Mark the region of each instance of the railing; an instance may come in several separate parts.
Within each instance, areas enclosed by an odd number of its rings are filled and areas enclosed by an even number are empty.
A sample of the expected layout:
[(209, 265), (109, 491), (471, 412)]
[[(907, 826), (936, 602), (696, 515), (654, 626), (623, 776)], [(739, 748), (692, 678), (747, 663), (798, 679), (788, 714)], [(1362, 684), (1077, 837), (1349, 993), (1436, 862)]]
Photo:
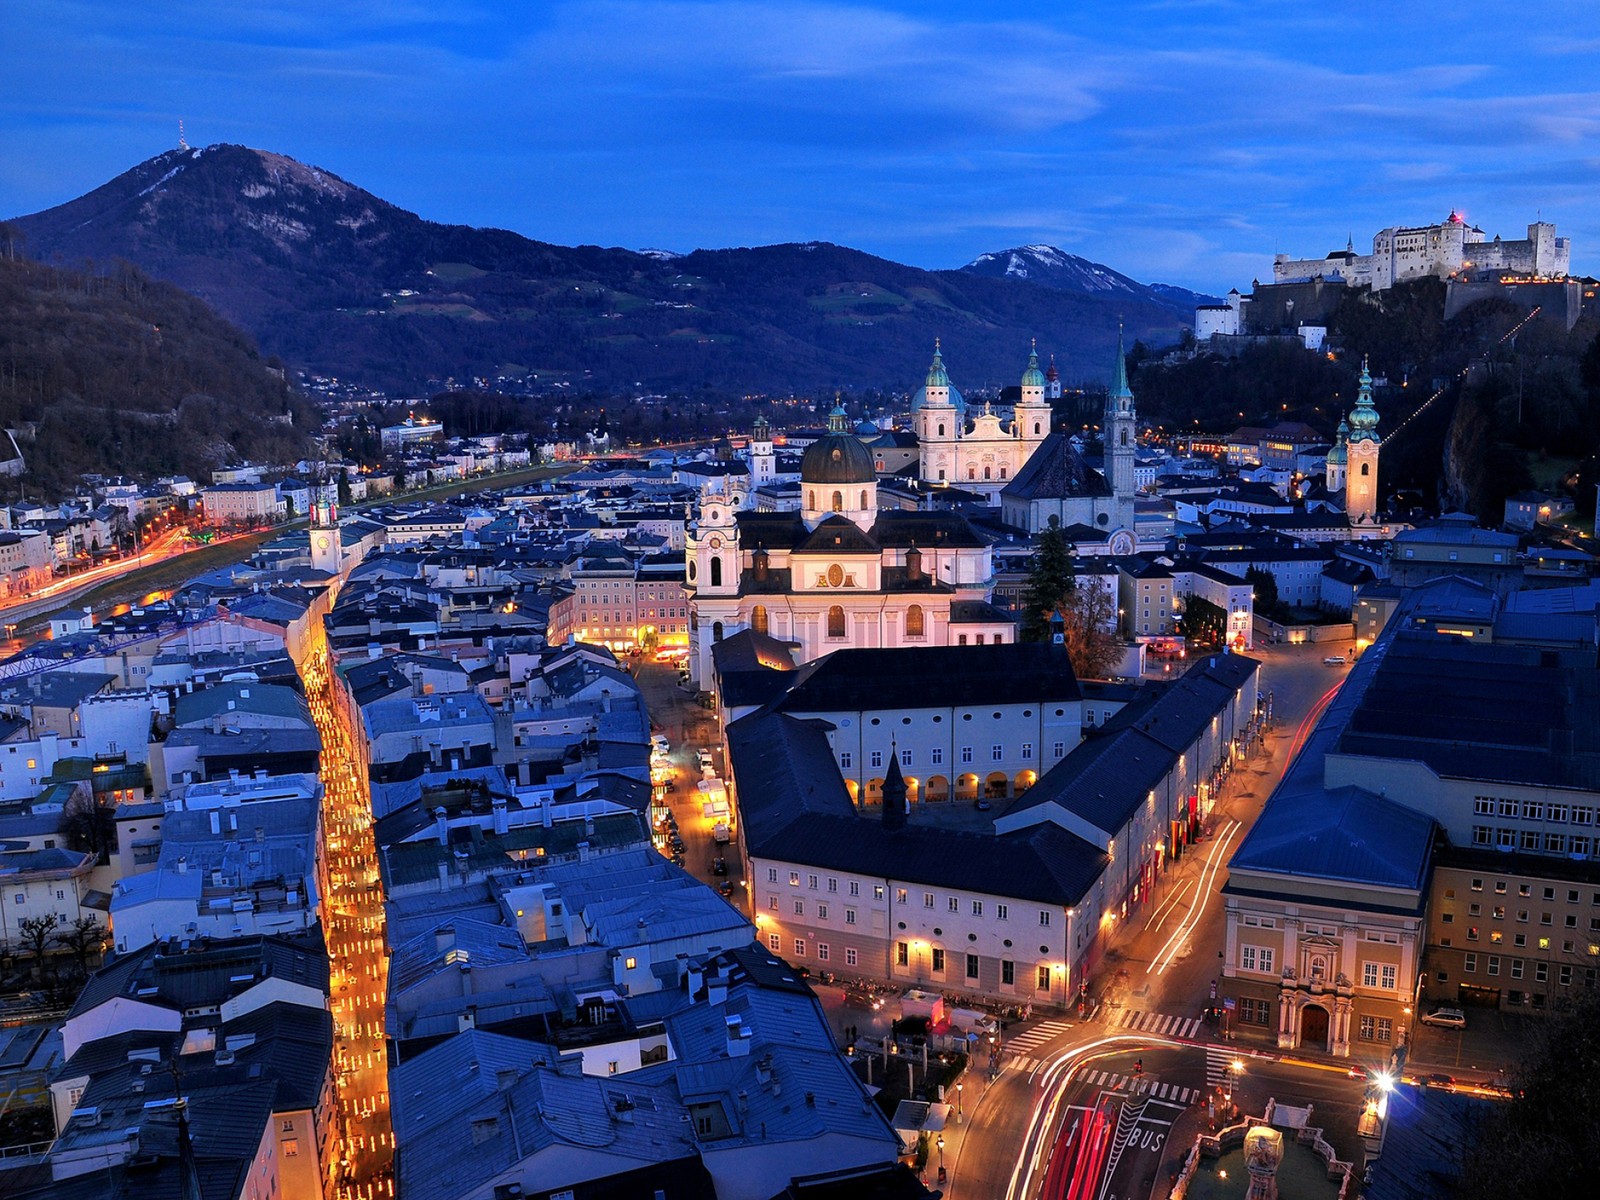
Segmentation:
[(40, 1142), (11, 1146), (0, 1146), (0, 1162), (11, 1159), (43, 1157), (53, 1145), (53, 1139)]

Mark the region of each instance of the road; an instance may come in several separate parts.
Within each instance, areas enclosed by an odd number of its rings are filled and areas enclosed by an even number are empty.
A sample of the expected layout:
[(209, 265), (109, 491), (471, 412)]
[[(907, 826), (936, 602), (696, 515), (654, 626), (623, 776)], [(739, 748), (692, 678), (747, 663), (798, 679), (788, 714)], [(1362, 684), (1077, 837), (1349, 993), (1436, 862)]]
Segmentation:
[(1013, 1102), (1025, 1091), (1034, 1103), (1022, 1137), (1022, 1154), (985, 1155), (984, 1113), (976, 1114), (964, 1157), (951, 1179), (950, 1197), (1004, 1197), (1009, 1200), (1140, 1200), (1156, 1193), (1162, 1167), (1200, 1132), (1226, 1122), (1235, 1108), (1245, 1116), (1262, 1113), (1270, 1099), (1298, 1107), (1313, 1105), (1314, 1122), (1346, 1161), (1359, 1154), (1356, 1123), (1362, 1104), (1364, 1082), (1351, 1078), (1346, 1068), (1296, 1060), (1279, 1060), (1226, 1047), (1185, 1044), (1166, 1039), (1113, 1035), (1053, 1051), (1032, 1072), (1016, 1072)]
[(321, 776), (324, 788), (324, 822), (329, 888), (325, 934), (330, 963), (333, 1014), (335, 1018), (341, 1158), (339, 1200), (374, 1200), (395, 1195), (392, 1170), (394, 1143), (388, 1095), (385, 1017), (388, 960), (385, 921), (372, 828), (370, 797), (364, 756), (352, 753), (352, 740), (333, 699), (325, 641), (315, 650), (305, 669), (306, 693), (323, 743)]

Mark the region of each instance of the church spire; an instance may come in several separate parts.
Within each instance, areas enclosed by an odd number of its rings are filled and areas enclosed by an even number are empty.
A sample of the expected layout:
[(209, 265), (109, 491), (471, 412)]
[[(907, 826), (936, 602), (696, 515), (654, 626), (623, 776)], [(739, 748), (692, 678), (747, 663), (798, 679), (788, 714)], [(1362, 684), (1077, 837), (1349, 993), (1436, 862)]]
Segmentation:
[(1118, 345), (1109, 398), (1113, 405), (1120, 410), (1130, 408), (1133, 397), (1127, 378), (1123, 329), (1119, 322)]
[(1380, 441), (1376, 432), (1379, 415), (1373, 403), (1371, 377), (1365, 355), (1358, 381), (1359, 385), (1357, 401), (1348, 418), (1350, 442)]
[(1045, 377), (1040, 368), (1036, 345), (1036, 339), (1030, 344), (1030, 353), (1027, 365), (1021, 381), (1021, 388), (1026, 389), (1038, 389), (1042, 392), (1046, 382)]
[(934, 354), (925, 381), (925, 386), (930, 388), (937, 387), (949, 388), (950, 383), (949, 378), (943, 363), (940, 345), (940, 340), (936, 338)]
[(907, 824), (908, 804), (908, 790), (899, 765), (899, 757), (895, 745), (891, 741), (890, 762), (882, 787), (882, 808), (881, 819), (883, 827), (888, 830), (902, 829)]

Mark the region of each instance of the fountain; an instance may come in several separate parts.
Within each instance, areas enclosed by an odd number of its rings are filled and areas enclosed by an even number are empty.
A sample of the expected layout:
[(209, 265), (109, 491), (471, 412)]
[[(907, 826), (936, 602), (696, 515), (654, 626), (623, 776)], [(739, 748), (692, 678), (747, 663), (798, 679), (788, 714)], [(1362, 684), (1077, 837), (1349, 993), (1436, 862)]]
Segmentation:
[(1246, 1133), (1243, 1146), (1245, 1164), (1249, 1177), (1249, 1184), (1245, 1200), (1278, 1200), (1277, 1172), (1284, 1155), (1283, 1136), (1279, 1131), (1264, 1125), (1256, 1125)]

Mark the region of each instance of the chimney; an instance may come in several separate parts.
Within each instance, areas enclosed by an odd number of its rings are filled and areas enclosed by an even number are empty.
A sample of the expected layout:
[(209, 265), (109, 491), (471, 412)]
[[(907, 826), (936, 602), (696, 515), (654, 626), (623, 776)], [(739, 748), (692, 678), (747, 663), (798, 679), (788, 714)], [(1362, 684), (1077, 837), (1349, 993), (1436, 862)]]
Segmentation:
[(548, 829), (553, 827), (553, 796), (547, 793), (540, 799), (541, 821), (542, 827)]
[(749, 1056), (752, 1039), (752, 1031), (743, 1024), (741, 1015), (730, 1014), (725, 1018), (726, 1038), (726, 1052), (729, 1057), (745, 1057)]
[(209, 815), (210, 831), (213, 836), (219, 835), (221, 831), (221, 815), (218, 809), (211, 809)]
[(509, 825), (506, 799), (502, 796), (495, 796), (492, 800), (493, 822), (494, 833), (499, 837), (507, 834)]
[(177, 862), (176, 869), (179, 874), (187, 874), (188, 868), (187, 856), (180, 856)]
[(449, 847), (449, 824), (446, 810), (441, 806), (434, 809), (435, 832), (439, 845)]
[(686, 963), (684, 980), (688, 996), (692, 999), (698, 995), (704, 984), (704, 974), (702, 968), (697, 963)]
[(908, 790), (900, 769), (898, 754), (895, 745), (891, 743), (889, 768), (882, 787), (882, 809), (881, 818), (883, 829), (896, 830), (904, 828), (907, 822), (908, 806)]
[(446, 891), (450, 888), (450, 864), (448, 860), (438, 862), (437, 866), (439, 882), (439, 890)]
[(707, 978), (706, 984), (708, 1005), (719, 1006), (726, 1002), (728, 989), (728, 979), (720, 968), (714, 974)]

